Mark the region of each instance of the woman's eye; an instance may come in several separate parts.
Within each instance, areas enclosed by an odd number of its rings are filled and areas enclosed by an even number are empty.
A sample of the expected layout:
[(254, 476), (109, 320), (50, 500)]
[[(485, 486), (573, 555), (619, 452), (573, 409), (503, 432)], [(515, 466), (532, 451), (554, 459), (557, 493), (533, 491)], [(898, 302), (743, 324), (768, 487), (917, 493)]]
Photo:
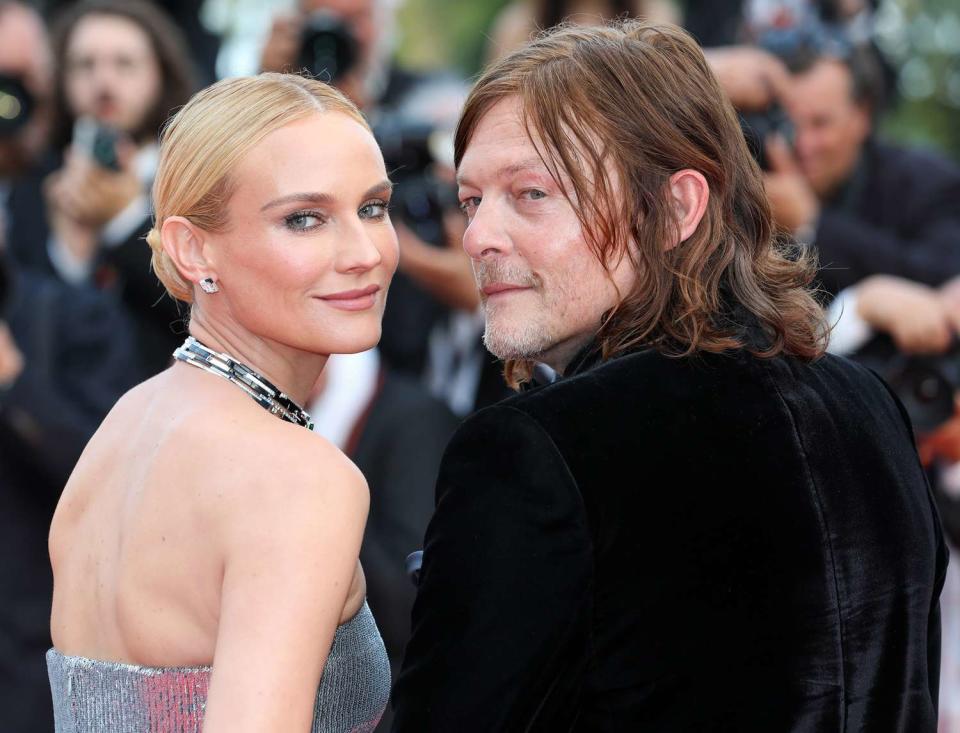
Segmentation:
[(540, 190), (536, 189), (528, 189), (530, 190), (524, 191), (524, 195), (528, 196), (532, 200), (538, 200), (542, 199), (546, 197), (546, 193)]
[(389, 204), (385, 201), (375, 201), (366, 204), (359, 209), (359, 215), (361, 219), (372, 219), (374, 220), (386, 218), (389, 210)]
[(298, 231), (305, 231), (313, 229), (323, 223), (323, 219), (318, 214), (310, 212), (297, 212), (286, 217), (285, 220), (287, 226), (291, 229)]

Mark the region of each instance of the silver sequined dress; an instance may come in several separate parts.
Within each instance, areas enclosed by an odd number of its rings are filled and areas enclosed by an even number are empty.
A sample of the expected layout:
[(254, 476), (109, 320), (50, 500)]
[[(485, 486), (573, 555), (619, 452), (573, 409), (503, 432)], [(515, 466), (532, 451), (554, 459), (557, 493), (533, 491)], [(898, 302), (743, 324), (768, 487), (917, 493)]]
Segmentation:
[[(201, 733), (211, 667), (153, 668), (67, 656), (52, 648), (46, 655), (53, 698), (56, 733)], [(367, 733), (375, 728), (386, 706), (390, 685), (390, 667), (382, 640), (366, 602), (357, 616), (338, 628), (324, 668), (314, 710), (313, 733)]]

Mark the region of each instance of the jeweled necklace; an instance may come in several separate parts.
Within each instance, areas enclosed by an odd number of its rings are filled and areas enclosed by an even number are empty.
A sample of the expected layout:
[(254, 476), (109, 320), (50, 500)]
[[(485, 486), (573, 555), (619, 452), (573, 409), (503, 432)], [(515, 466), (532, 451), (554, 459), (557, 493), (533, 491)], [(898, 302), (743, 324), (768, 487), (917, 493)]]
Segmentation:
[(283, 420), (312, 429), (313, 423), (308, 413), (265, 378), (244, 364), (224, 353), (214, 352), (191, 336), (186, 339), (183, 345), (177, 348), (173, 355), (176, 359), (222, 377), (228, 380), (242, 389), (263, 407)]

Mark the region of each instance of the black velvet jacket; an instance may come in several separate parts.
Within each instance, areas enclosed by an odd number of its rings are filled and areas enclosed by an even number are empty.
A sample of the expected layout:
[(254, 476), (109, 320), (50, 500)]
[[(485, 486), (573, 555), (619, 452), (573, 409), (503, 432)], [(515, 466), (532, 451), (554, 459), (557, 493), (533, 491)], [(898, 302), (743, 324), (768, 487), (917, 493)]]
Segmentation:
[(790, 358), (758, 359), (744, 352), (676, 359), (645, 350), (599, 364), (589, 358), (559, 382), (512, 397), (466, 420), (445, 453), (438, 484), (436, 512), (427, 532), (420, 588), (413, 612), (413, 634), (394, 693), (395, 730), (404, 733), (522, 731), (712, 732), (849, 731), (920, 733), (936, 730), (939, 653), (939, 596), (947, 558), (937, 516), (904, 413), (879, 379), (863, 368), (831, 355), (809, 364)]

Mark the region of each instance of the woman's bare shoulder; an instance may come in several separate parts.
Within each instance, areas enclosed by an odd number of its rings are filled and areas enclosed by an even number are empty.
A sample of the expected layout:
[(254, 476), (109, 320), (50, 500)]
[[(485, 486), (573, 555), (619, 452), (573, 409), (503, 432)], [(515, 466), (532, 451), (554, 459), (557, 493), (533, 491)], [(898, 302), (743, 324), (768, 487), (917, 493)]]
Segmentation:
[(186, 459), (193, 463), (197, 476), (205, 475), (207, 486), (205, 493), (215, 515), (225, 521), (236, 521), (239, 516), (244, 524), (253, 516), (262, 524), (267, 522), (284, 524), (304, 520), (321, 512), (336, 514), (366, 513), (369, 502), (367, 485), (358, 468), (335, 446), (321, 436), (301, 426), (282, 421), (265, 411), (239, 410), (219, 414), (218, 419), (196, 421), (184, 439), (192, 446)]

